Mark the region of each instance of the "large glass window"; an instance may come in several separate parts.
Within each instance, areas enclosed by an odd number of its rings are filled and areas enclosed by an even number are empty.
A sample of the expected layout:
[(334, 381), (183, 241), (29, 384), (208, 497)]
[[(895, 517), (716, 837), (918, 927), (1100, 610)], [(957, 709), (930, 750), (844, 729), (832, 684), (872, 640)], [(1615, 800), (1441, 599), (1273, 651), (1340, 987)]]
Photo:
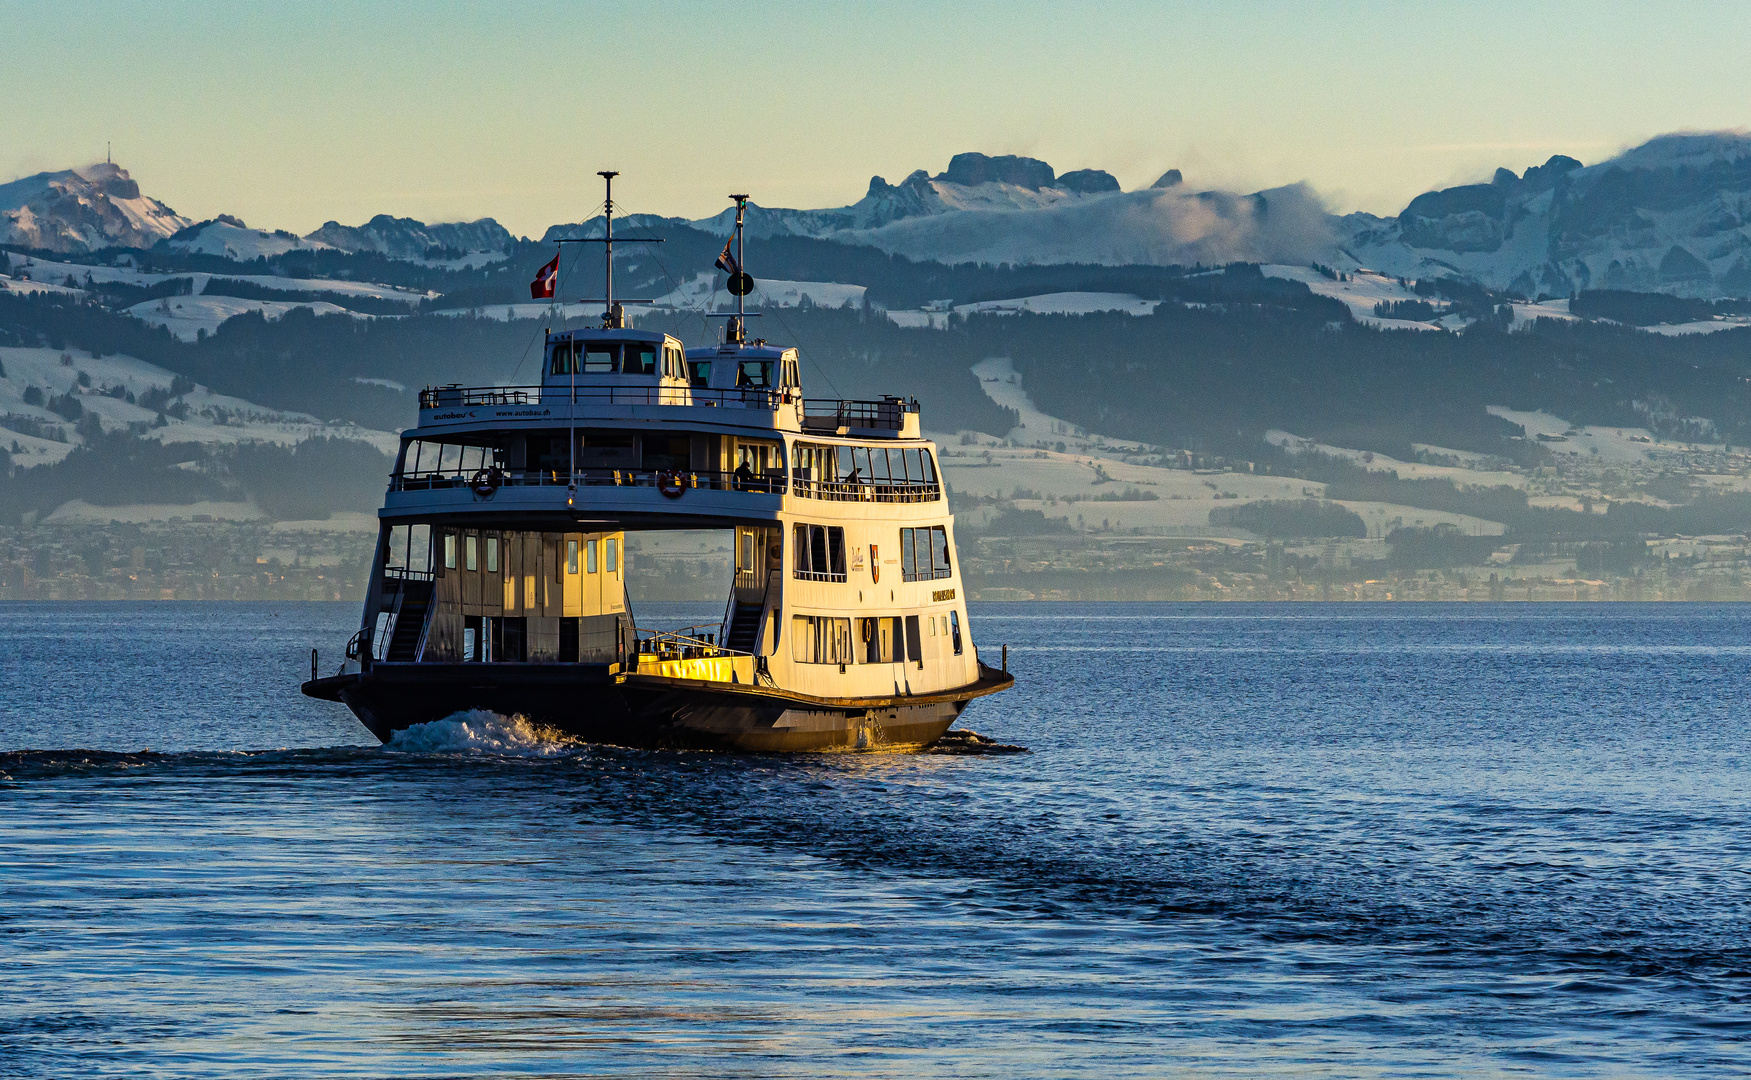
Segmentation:
[(649, 375), (657, 375), (657, 346), (650, 344), (628, 343), (623, 346), (623, 359), (622, 372), (626, 374)]
[(842, 582), (847, 580), (843, 527), (799, 524), (793, 526), (793, 576), (807, 580)]
[(943, 525), (924, 528), (901, 529), (901, 563), (903, 580), (910, 581), (940, 579), (952, 576), (946, 530)]

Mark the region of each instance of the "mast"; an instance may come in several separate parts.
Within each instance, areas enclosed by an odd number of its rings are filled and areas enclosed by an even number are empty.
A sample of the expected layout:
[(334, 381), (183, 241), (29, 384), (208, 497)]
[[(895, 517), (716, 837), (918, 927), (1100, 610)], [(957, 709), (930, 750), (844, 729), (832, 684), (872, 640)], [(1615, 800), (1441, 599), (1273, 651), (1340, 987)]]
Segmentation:
[[(745, 240), (744, 231), (745, 203), (751, 197), (747, 194), (730, 194), (730, 198), (736, 202), (735, 234), (736, 246), (735, 260), (739, 273), (745, 275)], [(739, 345), (745, 343), (745, 292), (736, 288), (732, 281), (732, 291), (736, 296), (737, 309), (735, 318), (729, 322), (726, 334), (727, 343)]]
[(622, 321), (615, 309), (613, 297), (613, 242), (612, 221), (614, 209), (612, 198), (612, 179), (619, 174), (611, 169), (597, 172), (605, 180), (605, 245), (606, 279), (604, 329), (624, 329)]

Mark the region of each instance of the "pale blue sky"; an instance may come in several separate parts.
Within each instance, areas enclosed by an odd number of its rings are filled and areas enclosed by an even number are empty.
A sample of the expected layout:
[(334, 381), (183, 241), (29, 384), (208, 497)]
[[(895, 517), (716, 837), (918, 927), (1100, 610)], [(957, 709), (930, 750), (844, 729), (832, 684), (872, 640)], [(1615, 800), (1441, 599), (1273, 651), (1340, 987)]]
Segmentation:
[(860, 198), (872, 173), (896, 182), (916, 167), (938, 172), (958, 150), (1037, 155), (1058, 169), (1105, 168), (1131, 189), (1176, 166), (1194, 186), (1252, 189), (1307, 179), (1338, 209), (1393, 213), (1418, 192), (1567, 154), (1591, 163), (1659, 132), (1751, 126), (1751, 4), (1566, 3), (806, 3), (82, 3), (0, 0), (0, 180), (101, 159), (106, 138), (144, 188), (192, 218), (234, 212), (253, 225), (309, 231), (331, 217), (352, 224), (380, 211), (435, 221), (493, 215), (520, 234), (580, 216), (600, 200), (596, 168), (622, 169), (621, 196), (635, 210), (696, 216), (716, 211), (736, 189), (767, 205), (834, 206)]

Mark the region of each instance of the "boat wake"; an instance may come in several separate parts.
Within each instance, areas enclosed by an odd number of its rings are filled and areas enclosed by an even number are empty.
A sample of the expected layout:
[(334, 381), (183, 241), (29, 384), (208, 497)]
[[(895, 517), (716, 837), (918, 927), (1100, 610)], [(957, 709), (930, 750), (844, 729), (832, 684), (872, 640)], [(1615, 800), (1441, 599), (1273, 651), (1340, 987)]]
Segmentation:
[(456, 713), (445, 719), (415, 725), (395, 733), (385, 749), (391, 752), (422, 754), (480, 754), (533, 758), (564, 757), (578, 752), (585, 744), (552, 728), (534, 724), (522, 715), (507, 716), (481, 709), (471, 709)]
[(1029, 748), (1017, 745), (1000, 743), (989, 737), (967, 729), (950, 729), (934, 744), (925, 751), (926, 753), (960, 755), (1027, 753)]

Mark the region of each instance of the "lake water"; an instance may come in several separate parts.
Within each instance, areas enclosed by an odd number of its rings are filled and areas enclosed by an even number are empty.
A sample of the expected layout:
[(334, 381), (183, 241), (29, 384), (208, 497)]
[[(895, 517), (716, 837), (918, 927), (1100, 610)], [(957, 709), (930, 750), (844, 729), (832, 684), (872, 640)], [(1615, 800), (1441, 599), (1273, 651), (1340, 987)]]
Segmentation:
[[(1736, 606), (974, 605), (973, 632), (988, 659), (1007, 641), (1017, 688), (974, 704), (960, 725), (1031, 749), (1027, 754), (755, 758), (564, 745), (491, 717), (430, 727), (380, 749), (344, 710), (297, 695), (314, 644), (330, 669), (357, 616), (352, 605), (11, 605), (0, 615), (0, 1074), (23, 1076), (1017, 1076), (1742, 1076), (1751, 1066), (1751, 777), (1744, 688), (1751, 661), (1751, 610)], [(640, 617), (681, 624), (717, 613), (672, 605)]]

